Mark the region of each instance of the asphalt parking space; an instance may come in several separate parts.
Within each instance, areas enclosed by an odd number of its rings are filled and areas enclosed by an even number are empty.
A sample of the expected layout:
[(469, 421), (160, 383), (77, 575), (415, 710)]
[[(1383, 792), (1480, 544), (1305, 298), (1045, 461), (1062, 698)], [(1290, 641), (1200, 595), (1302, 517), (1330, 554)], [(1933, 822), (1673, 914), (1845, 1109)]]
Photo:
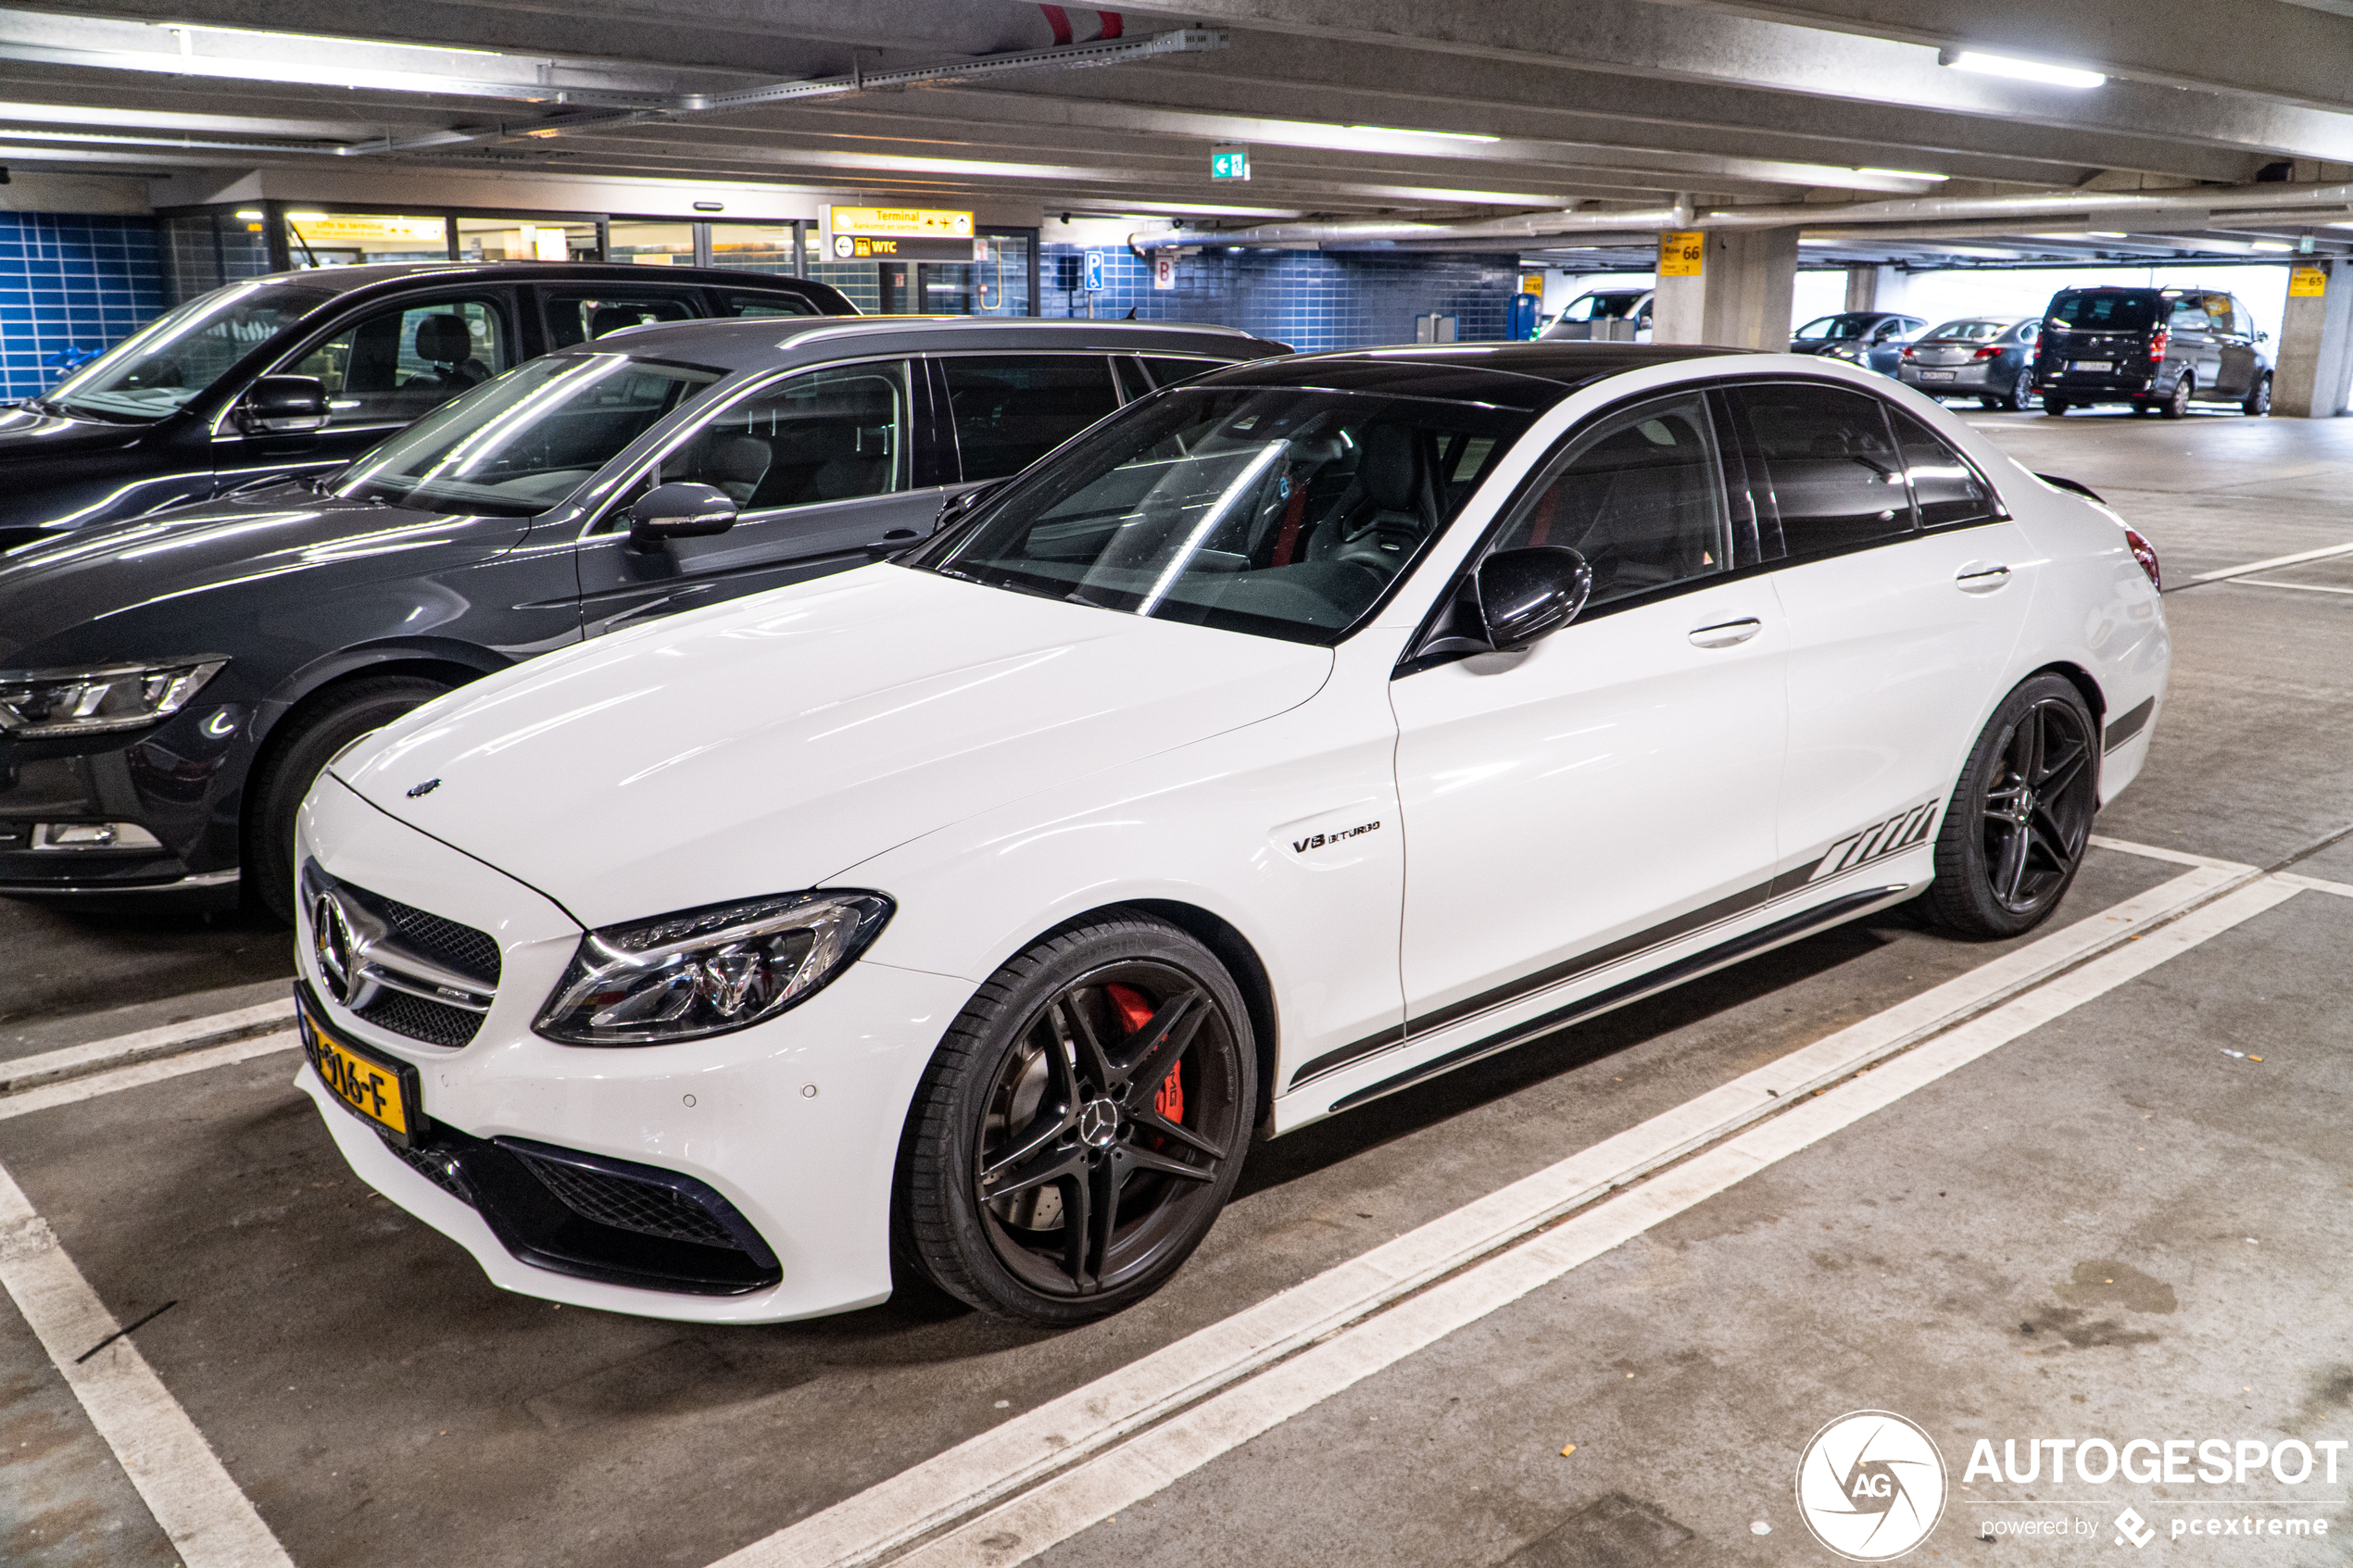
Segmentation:
[[(1927, 1557), (1972, 1557), (1987, 1523), (2068, 1518), (2097, 1524), (2093, 1539), (2001, 1541), (2002, 1554), (2072, 1562), (2112, 1554), (2110, 1518), (2130, 1499), (2163, 1531), (2174, 1517), (2233, 1515), (2257, 1498), (2295, 1499), (2257, 1512), (2353, 1523), (2340, 1484), (2131, 1486), (1960, 1482), (1970, 1442), (2050, 1436), (2343, 1436), (2353, 1391), (2342, 1332), (2349, 1185), (2340, 1142), (2353, 1082), (2353, 1040), (2335, 969), (2353, 935), (2353, 901), (2305, 893), (1773, 1167), (1229, 1453), (1037, 1560), (1051, 1565), (1196, 1563), (1245, 1538), (1257, 1561), (1302, 1564), (1821, 1562), (1790, 1500), (1793, 1456), (1827, 1416), (1866, 1408), (1896, 1411), (1947, 1436), (1953, 1498)], [(2268, 1543), (2217, 1561), (2339, 1562), (2343, 1547)]]
[[(1226, 1558), (1239, 1538), (1263, 1561), (1501, 1562), (1555, 1530), (1653, 1532), (1642, 1561), (1793, 1561), (1803, 1533), (1749, 1534), (1753, 1498), (1786, 1499), (1794, 1446), (1825, 1415), (1871, 1403), (2002, 1436), (2057, 1430), (2057, 1403), (2188, 1431), (2225, 1412), (2170, 1357), (2271, 1355), (2273, 1405), (2248, 1367), (2242, 1425), (2280, 1426), (2289, 1374), (2324, 1391), (2325, 1289), (2346, 1248), (2343, 1166), (2322, 1130), (2343, 1125), (2347, 900), (2307, 893), (1785, 1161), (1285, 1424), (1051, 1555)], [(279, 1054), (0, 1121), (0, 1159), (120, 1322), (174, 1301), (136, 1342), (298, 1564), (707, 1563), (1373, 1248), (2016, 947), (1947, 942), (1898, 911), (1799, 944), (1256, 1150), (1235, 1204), (1170, 1289), (1114, 1321), (1059, 1336), (1007, 1328), (918, 1297), (817, 1323), (720, 1330), (624, 1319), (500, 1294), (461, 1252), (351, 1177)], [(2147, 771), (2099, 822), (2103, 834), (2264, 865), (2353, 822), (2353, 756), (2335, 744), (2353, 709), (2353, 605), (2330, 595), (2218, 583), (2170, 595), (2176, 671)], [(43, 1488), (80, 1524), (27, 1562), (144, 1562), (165, 1543), (21, 1323), (0, 1307), (0, 1428), (58, 1456), (0, 1482), (12, 1518)], [(0, 1059), (283, 996), (283, 933), (176, 931), (187, 993), (49, 990), (20, 1021), (0, 1017)], [(2170, 521), (2122, 508), (2166, 553), (2224, 566), (2353, 538), (2303, 496), (2271, 533), (2232, 547), (2227, 519), (2185, 495)], [(2083, 479), (2162, 422), (1993, 417), (2031, 464)], [(2181, 875), (2182, 865), (2106, 849), (2095, 851), (2058, 920), (2090, 916)], [(2353, 434), (2322, 423), (2242, 421), (2274, 470), (2353, 465)], [(2153, 1332), (2073, 1273), (2097, 1260), (2125, 1261), (2178, 1298)], [(2243, 1223), (2275, 1278), (2206, 1236)], [(2353, 881), (2353, 839), (2295, 868)], [(94, 973), (145, 937), (94, 935)], [(132, 1004), (73, 1011), (74, 995)]]

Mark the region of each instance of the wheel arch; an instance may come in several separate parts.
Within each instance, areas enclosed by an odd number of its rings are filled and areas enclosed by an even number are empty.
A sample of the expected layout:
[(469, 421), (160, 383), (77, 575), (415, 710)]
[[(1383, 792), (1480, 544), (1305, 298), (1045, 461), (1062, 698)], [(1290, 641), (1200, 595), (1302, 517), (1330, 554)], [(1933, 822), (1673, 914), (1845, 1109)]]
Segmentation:
[[(1202, 943), (1224, 964), (1243, 996), (1252, 1031), (1258, 1072), (1258, 1103), (1253, 1111), (1253, 1124), (1264, 1129), (1270, 1117), (1278, 1051), (1278, 1015), (1275, 1005), (1271, 979), (1254, 947), (1235, 926), (1202, 906), (1174, 900), (1144, 898), (1107, 908), (1135, 909), (1172, 924)], [(1079, 918), (1090, 918), (1107, 911), (1100, 909)]]
[(2019, 683), (2045, 674), (2057, 674), (2068, 679), (2084, 697), (2096, 724), (2104, 729), (2108, 709), (2105, 695), (2095, 676), (2081, 665), (2068, 660), (2054, 660), (2028, 672)]

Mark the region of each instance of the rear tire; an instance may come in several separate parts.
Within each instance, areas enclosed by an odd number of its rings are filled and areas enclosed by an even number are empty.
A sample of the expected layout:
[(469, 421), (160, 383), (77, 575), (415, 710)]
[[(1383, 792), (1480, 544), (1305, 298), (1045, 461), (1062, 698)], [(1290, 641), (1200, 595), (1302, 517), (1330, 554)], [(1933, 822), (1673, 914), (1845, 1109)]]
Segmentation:
[(900, 1197), (908, 1248), (925, 1273), (945, 1292), (991, 1315), (1053, 1327), (1082, 1323), (1126, 1308), (1160, 1288), (1208, 1234), (1238, 1180), (1256, 1117), (1256, 1048), (1243, 998), (1223, 964), (1189, 935), (1139, 914), (1114, 910), (1034, 944), (985, 982), (944, 1036), (910, 1107), (900, 1159)]
[(2172, 391), (2158, 407), (2163, 418), (2176, 420), (2185, 417), (2195, 392), (2195, 382), (2193, 374), (2185, 370), (2178, 379)]
[(2042, 399), (2041, 407), (2045, 415), (2055, 417), (2064, 415), (2071, 406), (2063, 399), (2046, 395)]
[(1998, 706), (1973, 746), (1946, 810), (1935, 847), (1935, 877), (1921, 902), (1931, 922), (1952, 935), (1979, 941), (2016, 936), (2040, 924), (2059, 905), (2079, 869), (2098, 805), (2099, 729), (2082, 693), (2064, 676), (2044, 673), (2020, 684)]
[(353, 740), (389, 723), (452, 688), (446, 683), (411, 674), (359, 678), (317, 695), (287, 715), (271, 739), (267, 757), (250, 781), (244, 848), (244, 884), (250, 897), (289, 925), (294, 922), (296, 893), (294, 860), (296, 821), (299, 807), (329, 760)]
[(2271, 412), (2272, 390), (2272, 375), (2268, 372), (2260, 376), (2257, 383), (2242, 405), (2243, 412), (2249, 417), (2265, 417)]
[(1997, 400), (1998, 406), (2011, 412), (2025, 412), (2032, 402), (2032, 374), (2031, 369), (2022, 367), (2019, 371), (2007, 396)]

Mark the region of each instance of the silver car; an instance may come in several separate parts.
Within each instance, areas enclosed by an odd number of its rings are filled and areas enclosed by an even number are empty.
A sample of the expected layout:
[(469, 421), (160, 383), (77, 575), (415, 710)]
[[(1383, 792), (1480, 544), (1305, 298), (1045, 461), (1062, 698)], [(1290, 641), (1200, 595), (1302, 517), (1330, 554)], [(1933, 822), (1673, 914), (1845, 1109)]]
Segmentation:
[(1973, 396), (1988, 407), (2023, 412), (2032, 399), (2032, 354), (2040, 328), (2040, 318), (1980, 318), (1958, 319), (1942, 323), (1903, 348), (1897, 370), (1899, 380), (1933, 396)]

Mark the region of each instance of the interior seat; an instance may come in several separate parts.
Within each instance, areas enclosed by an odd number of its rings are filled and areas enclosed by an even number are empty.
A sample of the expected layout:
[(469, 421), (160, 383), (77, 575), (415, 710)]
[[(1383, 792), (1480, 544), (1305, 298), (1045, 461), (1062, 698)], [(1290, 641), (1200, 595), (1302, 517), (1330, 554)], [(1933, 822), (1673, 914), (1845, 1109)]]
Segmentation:
[(489, 380), (490, 370), (474, 356), (472, 332), (466, 318), (454, 313), (434, 313), (419, 319), (415, 340), (415, 355), (433, 368), (431, 375), (413, 376), (402, 383), (401, 390), (434, 390), (449, 396)]

